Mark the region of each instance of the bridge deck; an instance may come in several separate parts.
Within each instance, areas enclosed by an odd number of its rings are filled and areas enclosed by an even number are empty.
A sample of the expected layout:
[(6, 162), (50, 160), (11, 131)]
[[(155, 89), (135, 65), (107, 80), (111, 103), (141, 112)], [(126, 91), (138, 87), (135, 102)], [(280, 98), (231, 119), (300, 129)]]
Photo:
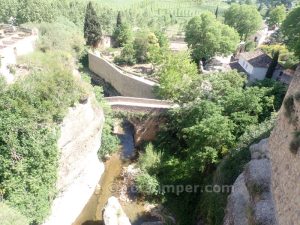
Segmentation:
[(111, 106), (120, 106), (135, 107), (148, 108), (161, 109), (165, 109), (172, 108), (174, 104), (172, 102), (154, 99), (139, 98), (129, 97), (118, 96), (116, 97), (109, 97), (105, 98)]

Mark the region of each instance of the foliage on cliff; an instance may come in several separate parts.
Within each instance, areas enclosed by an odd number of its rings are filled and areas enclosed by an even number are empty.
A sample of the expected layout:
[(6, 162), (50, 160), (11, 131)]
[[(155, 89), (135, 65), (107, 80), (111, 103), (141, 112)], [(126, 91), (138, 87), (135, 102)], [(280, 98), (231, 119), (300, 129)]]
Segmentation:
[[(272, 126), (272, 113), (280, 108), (286, 89), (282, 84), (267, 80), (247, 87), (245, 77), (234, 71), (229, 72), (198, 75), (181, 94), (187, 98), (173, 98), (168, 95), (160, 95), (171, 100), (177, 100), (180, 106), (171, 111), (168, 115), (167, 123), (162, 130), (158, 139), (154, 144), (153, 150), (155, 154), (144, 153), (140, 160), (148, 163), (152, 161), (153, 155), (159, 156), (159, 164), (153, 164), (155, 169), (142, 170), (144, 176), (149, 175), (161, 185), (200, 185), (203, 189), (205, 185), (231, 185), (249, 158), (249, 154), (247, 146), (260, 137), (268, 133)], [(157, 200), (161, 199), (175, 213), (180, 224), (193, 224), (200, 212), (203, 219), (209, 224), (218, 224), (222, 222), (223, 210), (225, 206), (227, 193), (219, 195), (208, 193), (199, 187), (198, 191), (178, 193), (174, 192), (160, 193), (159, 199), (150, 193), (150, 197)], [(224, 166), (218, 173), (218, 183), (212, 175), (220, 163)], [(174, 90), (178, 89), (176, 85), (172, 86), (172, 79), (168, 87)], [(224, 158), (227, 159), (226, 163), (221, 163)], [(201, 207), (195, 211), (195, 205)]]
[(8, 204), (17, 208), (22, 214), (26, 215), (32, 224), (38, 224), (42, 222), (49, 212), (52, 200), (55, 196), (55, 186), (57, 174), (59, 152), (57, 146), (57, 140), (59, 136), (58, 124), (61, 122), (68, 108), (76, 103), (85, 92), (84, 87), (80, 86), (73, 76), (70, 69), (62, 63), (67, 63), (59, 53), (46, 54), (40, 53), (39, 57), (30, 57), (31, 67), (31, 74), (9, 86), (1, 85), (0, 110), (0, 118), (6, 118), (0, 121), (0, 140), (1, 146), (0, 169), (0, 189), (4, 191), (4, 198)]
[(26, 217), (22, 215), (17, 211), (15, 209), (11, 208), (5, 204), (0, 202), (0, 217), (1, 225), (28, 225), (29, 223)]
[[(120, 142), (118, 138), (114, 133), (113, 135), (113, 127), (115, 122), (115, 118), (111, 108), (104, 99), (103, 88), (99, 86), (92, 86), (93, 91), (97, 102), (101, 107), (104, 111), (105, 117), (105, 121), (102, 132), (101, 139), (101, 146), (99, 150), (98, 151), (98, 156), (102, 161), (106, 157), (119, 150), (119, 146)], [(85, 82), (86, 82), (91, 85), (91, 77), (87, 74), (82, 72), (82, 76)]]

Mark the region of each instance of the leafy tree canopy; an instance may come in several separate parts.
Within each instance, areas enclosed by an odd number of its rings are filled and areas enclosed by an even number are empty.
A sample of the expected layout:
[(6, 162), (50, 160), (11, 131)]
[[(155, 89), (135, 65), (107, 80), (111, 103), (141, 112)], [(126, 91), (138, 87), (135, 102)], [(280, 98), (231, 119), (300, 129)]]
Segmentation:
[(186, 97), (187, 98), (191, 96), (186, 96), (194, 80), (198, 77), (196, 64), (192, 63), (188, 53), (178, 53), (174, 55), (170, 54), (165, 60), (160, 69), (157, 75), (159, 79), (160, 86), (158, 88), (158, 93), (161, 97), (175, 101), (186, 101)]
[(267, 21), (269, 26), (277, 26), (281, 24), (284, 20), (286, 16), (286, 9), (284, 5), (278, 5), (270, 11), (268, 20)]
[(237, 32), (232, 28), (228, 26), (223, 24), (217, 20), (213, 14), (209, 13), (204, 13), (199, 17), (195, 17), (191, 19), (186, 27), (186, 35), (185, 40), (188, 44), (192, 51), (192, 55), (194, 60), (198, 62), (202, 59), (208, 59), (218, 54), (223, 54), (227, 55), (231, 53), (235, 50), (237, 46), (239, 41), (239, 37)]
[(300, 18), (300, 7), (296, 7), (298, 8), (293, 9), (287, 16), (285, 20), (283, 22), (281, 27), (282, 29), (283, 34), (287, 37), (287, 45), (289, 49), (293, 50), (296, 56), (300, 59), (300, 28), (299, 24)]
[(257, 31), (261, 28), (262, 22), (262, 18), (260, 14), (254, 5), (246, 5), (232, 4), (230, 8), (226, 11), (224, 15), (225, 19), (225, 23), (232, 27), (236, 29), (239, 34), (241, 38), (241, 39), (246, 40), (249, 36)]

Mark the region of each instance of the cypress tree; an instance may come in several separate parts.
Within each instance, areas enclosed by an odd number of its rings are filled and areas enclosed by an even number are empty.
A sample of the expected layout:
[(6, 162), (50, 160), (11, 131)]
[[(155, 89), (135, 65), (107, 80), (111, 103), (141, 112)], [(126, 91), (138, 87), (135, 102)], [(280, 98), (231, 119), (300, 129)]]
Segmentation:
[(117, 21), (116, 26), (119, 27), (122, 25), (122, 18), (121, 13), (119, 10), (117, 17)]
[(279, 53), (279, 51), (276, 51), (274, 54), (272, 61), (268, 69), (266, 74), (266, 78), (267, 78), (271, 79), (275, 70), (277, 65), (278, 65)]
[(86, 44), (89, 46), (96, 47), (101, 39), (102, 35), (102, 31), (100, 22), (95, 10), (94, 10), (93, 6), (91, 2), (89, 2), (87, 6), (85, 18), (84, 29), (84, 37), (86, 40)]
[(219, 7), (217, 6), (215, 13), (216, 18), (218, 18)]

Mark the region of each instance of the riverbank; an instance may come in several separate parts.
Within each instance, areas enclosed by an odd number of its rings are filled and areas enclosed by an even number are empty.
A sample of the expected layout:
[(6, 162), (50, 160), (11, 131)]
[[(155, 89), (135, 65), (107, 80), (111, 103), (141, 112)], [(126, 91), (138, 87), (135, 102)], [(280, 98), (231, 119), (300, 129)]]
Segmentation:
[(150, 212), (153, 206), (138, 198), (137, 193), (130, 191), (134, 184), (134, 179), (138, 172), (138, 171), (135, 167), (135, 163), (132, 159), (136, 155), (133, 136), (134, 132), (134, 128), (130, 124), (125, 122), (122, 126), (117, 129), (121, 144), (122, 147), (119, 152), (112, 155), (105, 163), (105, 170), (93, 194), (73, 225), (100, 225), (104, 224), (103, 219), (103, 211), (109, 198), (113, 196), (118, 199), (125, 213), (131, 222), (132, 225), (140, 225), (145, 222), (158, 221), (151, 214)]

